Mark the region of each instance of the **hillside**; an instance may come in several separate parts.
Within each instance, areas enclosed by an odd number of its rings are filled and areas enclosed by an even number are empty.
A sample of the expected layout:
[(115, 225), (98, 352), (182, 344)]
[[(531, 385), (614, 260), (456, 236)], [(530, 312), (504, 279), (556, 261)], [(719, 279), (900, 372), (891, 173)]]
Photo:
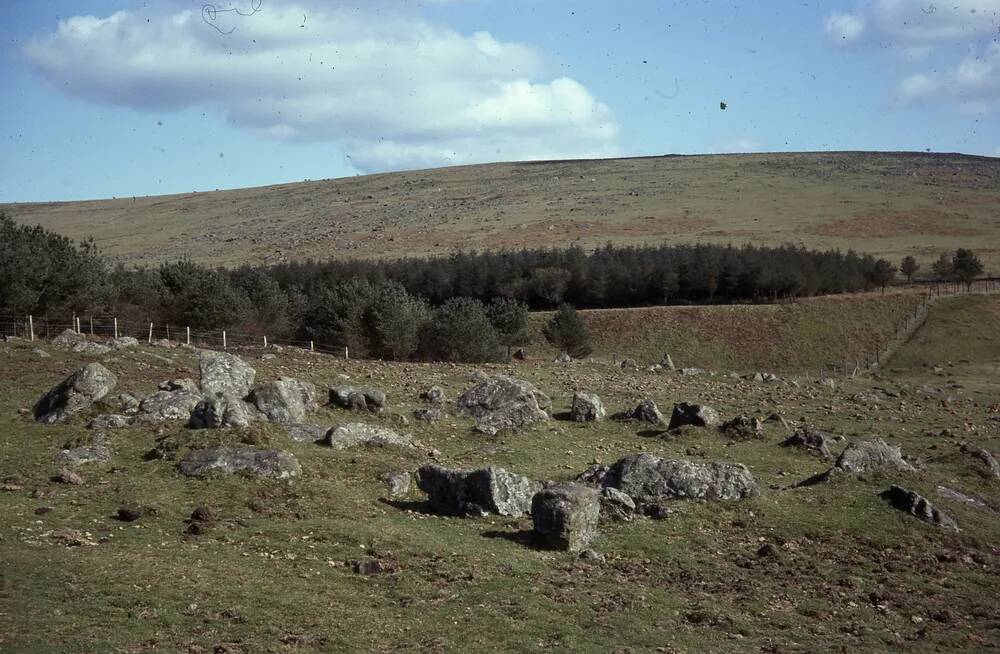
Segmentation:
[(647, 157), (629, 159), (491, 164), (375, 175), (218, 192), (94, 201), (0, 205), (0, 209), (20, 222), (42, 225), (76, 239), (93, 236), (105, 254), (128, 264), (145, 264), (187, 256), (199, 262), (227, 265), (334, 257), (390, 257), (447, 253), (456, 248), (493, 248), (579, 244), (585, 247), (614, 243), (696, 242), (781, 244), (790, 242), (816, 248), (851, 248), (897, 260), (910, 253), (926, 264), (943, 251), (972, 246), (990, 271), (1000, 265), (1000, 159), (946, 154), (892, 153), (802, 153)]

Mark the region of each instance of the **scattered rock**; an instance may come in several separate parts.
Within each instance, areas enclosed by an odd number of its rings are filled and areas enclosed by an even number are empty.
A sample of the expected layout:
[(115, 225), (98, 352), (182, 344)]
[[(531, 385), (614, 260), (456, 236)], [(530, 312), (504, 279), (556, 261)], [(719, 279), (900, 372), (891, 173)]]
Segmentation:
[(318, 406), (315, 385), (307, 382), (302, 382), (292, 378), (283, 377), (278, 380), (259, 385), (253, 388), (250, 394), (250, 400), (258, 410), (265, 414), (270, 421), (282, 424), (295, 424), (304, 421), (308, 412), (317, 410)]
[(610, 487), (603, 487), (600, 494), (601, 518), (605, 520), (618, 521), (629, 521), (635, 513), (637, 508), (635, 503), (630, 496), (621, 491), (616, 488)]
[(127, 415), (133, 415), (139, 412), (140, 403), (138, 399), (129, 393), (123, 393), (114, 398), (120, 409), (121, 412)]
[(36, 347), (31, 351), (36, 355), (41, 358), (49, 358), (52, 356), (48, 352), (40, 348)]
[(91, 363), (75, 372), (40, 398), (34, 407), (33, 412), (36, 421), (48, 424), (62, 422), (74, 415), (87, 409), (95, 402), (106, 396), (117, 385), (117, 378), (112, 372), (99, 363)]
[(551, 405), (551, 400), (528, 382), (502, 375), (487, 378), (458, 397), (457, 406), (465, 415), (470, 415), (476, 419), (476, 428), (481, 432), (493, 435), (503, 430), (516, 430), (529, 424), (550, 419), (545, 410)]
[(645, 453), (626, 456), (611, 466), (603, 481), (604, 485), (616, 488), (630, 496), (640, 509), (647, 505), (656, 504), (663, 500), (678, 499), (740, 500), (757, 493), (757, 484), (749, 470), (743, 464), (719, 463), (697, 463), (680, 459), (661, 459)]
[(841, 474), (859, 476), (881, 472), (898, 471), (912, 472), (916, 469), (903, 459), (899, 448), (891, 446), (881, 439), (877, 439), (873, 441), (864, 441), (852, 443), (845, 448), (832, 467), (826, 471), (799, 483), (800, 486), (826, 482)]
[(138, 347), (139, 342), (136, 338), (127, 336), (121, 336), (108, 342), (108, 346), (114, 351), (118, 351), (129, 348)]
[(102, 414), (92, 419), (88, 425), (88, 428), (94, 430), (111, 430), (123, 428), (131, 425), (134, 421), (134, 417), (118, 414)]
[(625, 419), (630, 420), (649, 423), (655, 425), (665, 425), (666, 421), (654, 401), (648, 398), (643, 400), (633, 409), (624, 414)]
[(386, 475), (385, 480), (389, 491), (390, 497), (395, 498), (402, 497), (409, 493), (411, 485), (411, 476), (409, 472), (399, 472)]
[(142, 517), (143, 513), (140, 508), (123, 506), (117, 511), (117, 518), (124, 522), (133, 522)]
[(720, 431), (733, 440), (763, 440), (765, 436), (763, 423), (758, 418), (745, 415), (739, 415), (730, 420), (723, 423), (720, 427)]
[(693, 404), (683, 402), (675, 405), (673, 409), (671, 419), (667, 429), (674, 429), (678, 427), (689, 425), (700, 427), (716, 426), (719, 422), (719, 415), (717, 411), (711, 407), (703, 405)]
[(519, 348), (512, 355), (512, 359), (519, 361), (523, 361), (527, 358), (526, 354), (524, 350)]
[(70, 349), (76, 344), (87, 341), (84, 335), (76, 333), (73, 329), (66, 329), (51, 340), (52, 345), (64, 349)]
[(988, 475), (993, 478), (1000, 479), (1000, 464), (997, 460), (990, 452), (983, 448), (972, 444), (963, 444), (962, 451), (979, 460), (985, 464)]
[(625, 358), (627, 359), (622, 360), (619, 365), (622, 370), (634, 371), (638, 371), (639, 367), (636, 361), (630, 358)]
[(368, 558), (361, 560), (355, 560), (351, 562), (353, 573), (368, 576), (391, 573), (398, 570), (398, 566), (391, 564), (379, 559), (373, 558)]
[(584, 549), (579, 553), (578, 558), (583, 561), (593, 563), (601, 563), (605, 562), (605, 556), (592, 549)]
[(89, 463), (103, 463), (111, 460), (111, 451), (106, 447), (97, 445), (95, 446), (87, 446), (61, 450), (54, 457), (54, 462), (74, 466)]
[(515, 517), (526, 514), (531, 508), (532, 498), (541, 488), (541, 484), (526, 477), (508, 472), (500, 468), (490, 468), (475, 470), (449, 470), (433, 464), (421, 466), (417, 473), (417, 486), (428, 495), (428, 505), (436, 512), (448, 515), (485, 515), (491, 513)]
[(158, 391), (141, 400), (139, 407), (139, 420), (143, 422), (159, 422), (171, 420), (188, 420), (195, 408), (202, 399), (200, 392), (192, 392), (188, 390), (179, 389), (172, 391)]
[(97, 542), (92, 539), (89, 534), (75, 529), (67, 528), (60, 528), (48, 533), (49, 537), (58, 544), (68, 547), (91, 546), (96, 546)]
[(603, 404), (599, 396), (595, 394), (581, 391), (574, 394), (571, 411), (572, 420), (579, 422), (594, 422), (603, 420), (606, 414)]
[(942, 486), (938, 486), (936, 490), (939, 495), (947, 499), (965, 504), (973, 508), (984, 510), (992, 509), (991, 505), (976, 497), (970, 496), (956, 490)]
[(75, 344), (71, 347), (71, 351), (75, 353), (84, 354), (95, 356), (103, 356), (109, 354), (114, 351), (112, 347), (108, 345), (99, 343), (91, 342), (85, 340)]
[(211, 508), (203, 506), (199, 506), (194, 509), (190, 517), (190, 521), (195, 522), (215, 522), (217, 518), (214, 511)]
[(201, 391), (207, 395), (221, 394), (243, 399), (248, 395), (253, 385), (256, 373), (254, 369), (235, 354), (206, 350), (199, 353), (199, 366), (201, 378)]
[(566, 352), (562, 351), (553, 359), (553, 363), (568, 363), (572, 361), (572, 357)]
[(244, 428), (249, 427), (254, 418), (254, 408), (244, 401), (234, 396), (221, 393), (215, 393), (206, 396), (196, 404), (189, 417), (188, 426), (193, 429), (214, 429), (227, 427)]
[(325, 437), (324, 444), (338, 450), (365, 445), (384, 446), (394, 446), (408, 448), (413, 448), (412, 438), (406, 434), (402, 434), (377, 426), (360, 423), (350, 423), (330, 429)]
[(601, 486), (609, 470), (609, 465), (594, 464), (578, 476), (575, 481), (581, 483), (590, 485)]
[(366, 411), (374, 413), (380, 412), (387, 407), (387, 401), (386, 394), (380, 390), (372, 388), (358, 388), (347, 386), (329, 388), (329, 404), (354, 411)]
[(559, 484), (541, 490), (532, 497), (531, 512), (536, 540), (545, 546), (555, 549), (577, 552), (589, 545), (598, 535), (598, 522), (600, 514), (599, 492), (593, 488), (576, 484)]
[(69, 469), (65, 468), (51, 480), (60, 483), (70, 485), (82, 485), (86, 482), (79, 474)]
[(801, 428), (779, 444), (783, 447), (794, 447), (801, 448), (824, 459), (831, 459), (832, 455), (829, 450), (827, 444), (827, 438), (825, 434), (819, 431), (805, 428)]
[[(662, 368), (671, 371), (675, 371), (676, 369), (670, 353), (665, 353), (659, 364)], [(684, 370), (695, 371), (701, 371), (700, 369), (694, 368), (689, 368)], [(682, 370), (682, 374), (686, 374), (683, 372)], [(690, 374), (692, 373), (685, 373)]]
[(896, 485), (892, 485), (880, 495), (896, 508), (907, 512), (921, 520), (949, 530), (958, 531), (958, 525), (952, 518), (938, 509), (925, 498), (917, 493)]
[(705, 370), (700, 368), (694, 367), (690, 367), (686, 368), (682, 368), (679, 373), (684, 376), (695, 376), (700, 375), (705, 373)]
[(292, 440), (299, 442), (318, 442), (323, 441), (329, 431), (328, 427), (312, 424), (301, 423), (299, 424), (293, 424), (285, 425), (285, 428)]
[(791, 431), (792, 427), (791, 424), (787, 421), (785, 417), (777, 413), (773, 413), (766, 418), (766, 422), (771, 422), (779, 424), (784, 428)]
[(429, 403), (436, 404), (443, 404), (447, 402), (447, 398), (445, 392), (440, 386), (434, 385), (429, 388), (420, 394), (420, 398)]
[(301, 468), (295, 456), (287, 452), (275, 450), (265, 450), (246, 447), (219, 447), (215, 448), (199, 449), (189, 451), (179, 463), (180, 472), (187, 476), (202, 476), (215, 470), (230, 473), (244, 472), (260, 476), (282, 479), (298, 476), (301, 472)]
[(193, 394), (200, 394), (200, 389), (198, 385), (193, 379), (187, 378), (181, 378), (161, 382), (158, 386), (158, 390), (170, 392), (183, 390)]
[(442, 410), (438, 408), (420, 408), (413, 411), (414, 418), (420, 420), (428, 422), (435, 422), (441, 420), (443, 416)]

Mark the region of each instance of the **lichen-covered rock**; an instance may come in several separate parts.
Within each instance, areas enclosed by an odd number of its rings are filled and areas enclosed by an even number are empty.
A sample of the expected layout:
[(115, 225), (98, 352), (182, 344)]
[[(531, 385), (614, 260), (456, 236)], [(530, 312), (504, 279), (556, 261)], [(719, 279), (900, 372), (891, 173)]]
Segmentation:
[(71, 346), (71, 351), (75, 353), (92, 355), (93, 356), (103, 356), (109, 354), (114, 351), (110, 345), (82, 340), (84, 341), (77, 342)]
[(115, 338), (108, 342), (108, 347), (115, 351), (119, 351), (123, 349), (138, 347), (139, 342), (136, 338), (127, 336), (119, 336), (121, 337)]
[(985, 465), (986, 473), (991, 477), (995, 479), (1000, 479), (1000, 464), (997, 460), (990, 452), (983, 448), (973, 444), (966, 444), (962, 446), (962, 451), (979, 460)]
[(719, 424), (719, 415), (717, 411), (711, 407), (704, 405), (692, 404), (683, 402), (675, 405), (673, 409), (668, 429), (674, 429), (683, 426), (690, 425), (698, 427), (709, 427)]
[(721, 463), (698, 463), (680, 459), (661, 459), (646, 453), (628, 455), (612, 465), (603, 481), (604, 485), (616, 488), (630, 496), (639, 508), (666, 500), (677, 499), (739, 500), (757, 494), (757, 484), (749, 470), (743, 464)]
[(179, 463), (180, 472), (187, 476), (202, 476), (213, 471), (219, 471), (232, 474), (242, 472), (259, 476), (283, 479), (298, 476), (301, 472), (301, 468), (295, 456), (287, 452), (276, 450), (266, 450), (244, 447), (219, 447), (212, 448), (192, 450), (185, 455)]
[(911, 472), (915, 470), (913, 466), (904, 460), (898, 447), (891, 446), (881, 439), (876, 439), (872, 441), (864, 441), (852, 443), (845, 448), (832, 467), (826, 471), (800, 482), (800, 487), (829, 481), (838, 476), (845, 475), (860, 476), (886, 472)]
[(597, 464), (593, 464), (586, 470), (577, 477), (575, 481), (579, 483), (597, 486), (602, 486), (605, 478), (611, 466)]
[(318, 410), (315, 384), (300, 381), (292, 378), (283, 377), (278, 380), (255, 386), (250, 393), (250, 401), (272, 422), (283, 424), (293, 424), (300, 423), (305, 419), (308, 412)]
[(420, 468), (417, 474), (417, 486), (428, 495), (428, 505), (436, 512), (448, 515), (485, 515), (491, 513), (509, 516), (522, 516), (530, 510), (533, 495), (541, 488), (541, 484), (526, 477), (508, 472), (500, 468), (490, 468), (475, 470), (449, 470), (430, 463)]
[(493, 377), (489, 377), (468, 390), (459, 397), (457, 404), (460, 411), (476, 419), (476, 427), (479, 431), (492, 435), (504, 430), (516, 430), (533, 423), (550, 419), (545, 410), (551, 405), (551, 400), (528, 382), (503, 375), (498, 375)]
[(134, 417), (118, 414), (103, 414), (96, 417), (88, 424), (88, 428), (94, 430), (110, 430), (123, 428), (131, 425), (134, 421)]
[(625, 413), (624, 417), (628, 420), (643, 422), (655, 425), (665, 425), (666, 422), (656, 403), (651, 399), (643, 399), (634, 409)]
[(550, 548), (574, 552), (582, 550), (597, 537), (600, 512), (600, 493), (595, 489), (585, 486), (571, 483), (554, 485), (539, 491), (532, 498), (531, 509), (535, 538), (540, 543)]
[(117, 385), (117, 378), (112, 372), (99, 363), (91, 363), (73, 373), (62, 382), (42, 396), (34, 406), (33, 413), (36, 421), (51, 424), (64, 421), (72, 416), (85, 410), (107, 395)]
[(170, 420), (188, 420), (191, 414), (202, 398), (201, 394), (185, 390), (177, 390), (173, 391), (158, 391), (141, 400), (139, 407), (139, 414), (138, 419), (143, 422), (158, 422)]
[(301, 423), (297, 424), (289, 424), (284, 426), (292, 440), (300, 442), (309, 442), (316, 443), (324, 440), (329, 431), (328, 427), (312, 424)]
[(430, 408), (425, 407), (414, 410), (413, 415), (415, 419), (427, 422), (437, 422), (443, 418), (443, 413), (441, 409), (432, 407)]
[(128, 393), (121, 393), (114, 400), (120, 409), (121, 413), (128, 415), (133, 415), (139, 412), (140, 402), (138, 398)]
[(385, 479), (389, 492), (390, 497), (395, 498), (402, 497), (409, 493), (411, 485), (411, 474), (408, 472), (399, 472), (386, 475)]
[(568, 363), (572, 361), (572, 358), (566, 351), (562, 351), (553, 359), (553, 363)]
[(70, 349), (76, 344), (87, 341), (85, 336), (77, 333), (72, 329), (65, 329), (64, 331), (52, 339), (52, 345), (64, 349)]
[(760, 419), (744, 415), (739, 415), (730, 420), (723, 423), (720, 427), (720, 431), (733, 440), (760, 440), (764, 439), (764, 426)]
[(941, 528), (956, 531), (960, 530), (954, 519), (941, 511), (928, 500), (917, 493), (896, 485), (892, 485), (880, 495), (896, 508), (911, 514), (919, 519), (937, 526)]
[(205, 395), (196, 405), (189, 416), (188, 427), (195, 429), (208, 429), (228, 427), (243, 428), (250, 426), (255, 417), (255, 410), (251, 405), (235, 396), (221, 393), (216, 393), (211, 395)]
[(622, 370), (633, 371), (638, 371), (639, 367), (637, 362), (631, 358), (626, 358), (621, 361), (619, 365)]
[(824, 459), (829, 459), (833, 457), (828, 448), (826, 434), (816, 430), (803, 428), (798, 430), (779, 444), (783, 447), (795, 447), (803, 449)]
[(581, 392), (576, 392), (573, 398), (571, 410), (572, 419), (578, 422), (594, 422), (602, 420), (605, 416), (606, 412), (600, 397), (593, 393)]
[(394, 431), (377, 426), (360, 423), (350, 423), (330, 429), (325, 437), (324, 444), (338, 450), (365, 445), (384, 446), (392, 446), (408, 448), (413, 448), (412, 438), (407, 434), (400, 434)]
[(600, 506), (601, 518), (605, 520), (620, 521), (626, 521), (631, 520), (637, 509), (635, 502), (630, 496), (615, 488), (611, 487), (603, 487), (600, 491)]
[(445, 392), (440, 386), (434, 385), (429, 388), (420, 394), (420, 398), (429, 403), (436, 404), (442, 404), (448, 401)]
[(58, 463), (74, 466), (89, 463), (101, 463), (110, 461), (111, 457), (111, 452), (107, 447), (99, 445), (93, 445), (66, 449), (62, 450), (55, 455), (54, 460)]
[(256, 371), (235, 354), (206, 350), (199, 353), (199, 366), (201, 378), (201, 390), (205, 395), (224, 394), (242, 399), (248, 395), (254, 383)]
[(386, 393), (378, 389), (365, 387), (359, 388), (347, 386), (329, 388), (329, 404), (354, 411), (364, 411), (378, 413), (388, 407)]

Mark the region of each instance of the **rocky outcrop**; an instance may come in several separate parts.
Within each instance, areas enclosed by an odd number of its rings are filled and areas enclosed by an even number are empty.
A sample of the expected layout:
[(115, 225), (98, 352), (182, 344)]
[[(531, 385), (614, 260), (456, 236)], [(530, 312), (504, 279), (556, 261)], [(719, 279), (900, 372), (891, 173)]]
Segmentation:
[(315, 385), (307, 382), (302, 382), (292, 378), (283, 377), (278, 380), (255, 386), (251, 391), (249, 399), (271, 422), (282, 424), (296, 424), (304, 421), (308, 412), (317, 410), (318, 406)]
[(195, 392), (180, 389), (172, 391), (161, 390), (154, 393), (141, 400), (139, 404), (139, 413), (138, 420), (145, 422), (158, 422), (170, 420), (188, 420), (191, 414), (202, 398), (200, 392)]
[(896, 485), (892, 485), (880, 495), (887, 500), (893, 507), (906, 512), (921, 520), (947, 530), (960, 531), (954, 519), (941, 511), (928, 500), (917, 493)]
[(49, 424), (61, 422), (91, 407), (93, 403), (105, 397), (117, 384), (117, 378), (112, 372), (99, 363), (91, 363), (75, 372), (40, 398), (34, 407), (33, 414), (36, 421)]
[(598, 524), (600, 513), (600, 494), (596, 489), (576, 484), (558, 484), (541, 490), (532, 497), (531, 510), (535, 539), (539, 544), (554, 549), (577, 552), (587, 547), (598, 536)]
[(739, 415), (720, 425), (720, 431), (725, 435), (731, 439), (740, 441), (751, 440), (761, 440), (765, 437), (763, 424), (761, 420), (755, 417), (751, 417), (746, 415)]
[(74, 466), (89, 463), (101, 463), (110, 461), (112, 455), (110, 451), (107, 447), (100, 445), (93, 445), (66, 449), (62, 450), (55, 455), (54, 459), (56, 463)]
[(406, 434), (401, 434), (378, 426), (361, 423), (350, 423), (330, 429), (324, 439), (323, 444), (338, 450), (367, 445), (374, 446), (392, 446), (408, 448), (413, 448), (412, 438)]
[(551, 400), (528, 382), (501, 375), (487, 378), (461, 395), (456, 403), (460, 411), (475, 418), (477, 430), (492, 435), (504, 430), (516, 430), (533, 423), (548, 420), (549, 416), (545, 411), (551, 404)]
[(595, 394), (580, 391), (574, 394), (571, 410), (571, 416), (574, 421), (581, 422), (594, 422), (603, 420), (606, 414), (606, 412), (600, 397)]
[(966, 444), (962, 446), (962, 451), (980, 461), (985, 467), (985, 471), (988, 476), (996, 479), (1000, 479), (1000, 464), (997, 460), (990, 452), (983, 448), (972, 444)]
[(331, 405), (355, 411), (378, 413), (387, 408), (387, 397), (383, 391), (373, 388), (363, 387), (359, 388), (347, 386), (329, 388), (329, 401)]
[(158, 389), (162, 391), (172, 392), (181, 390), (196, 394), (200, 394), (200, 389), (198, 385), (193, 379), (187, 378), (181, 378), (161, 382), (158, 386)]
[(627, 420), (637, 421), (662, 426), (667, 424), (656, 403), (651, 399), (644, 399), (633, 409), (625, 413), (622, 417)]
[(445, 392), (440, 386), (435, 385), (430, 387), (420, 394), (420, 398), (425, 401), (432, 404), (443, 404), (447, 402), (447, 398)]
[(721, 463), (699, 463), (678, 459), (661, 459), (645, 453), (626, 456), (610, 467), (602, 482), (604, 486), (613, 487), (629, 495), (640, 509), (648, 505), (655, 505), (665, 500), (680, 499), (738, 500), (757, 494), (757, 484), (749, 470), (743, 464)]
[(500, 468), (490, 468), (475, 470), (450, 470), (432, 464), (419, 468), (417, 475), (417, 486), (428, 495), (428, 505), (433, 511), (447, 515), (484, 515), (492, 513), (508, 516), (521, 516), (530, 511), (533, 495), (541, 489), (541, 484), (526, 477), (508, 472)]
[(189, 415), (188, 426), (194, 429), (209, 429), (229, 427), (242, 428), (249, 427), (255, 417), (255, 409), (246, 402), (233, 395), (219, 393), (215, 393), (203, 397), (195, 406)]
[(553, 359), (553, 363), (568, 363), (572, 361), (572, 358), (566, 351), (562, 351)]
[(292, 440), (300, 442), (319, 442), (324, 440), (329, 431), (328, 427), (313, 424), (301, 423), (299, 424), (291, 424), (285, 425), (285, 429)]
[(88, 423), (88, 428), (94, 430), (111, 430), (123, 428), (131, 425), (134, 421), (134, 417), (118, 414), (103, 414), (97, 416)]
[(698, 427), (707, 427), (719, 424), (719, 415), (717, 411), (711, 407), (704, 405), (692, 404), (683, 402), (675, 405), (673, 409), (668, 429), (675, 429), (679, 427), (690, 425)]
[(833, 457), (828, 448), (827, 439), (825, 434), (817, 430), (801, 428), (795, 432), (785, 440), (779, 444), (783, 447), (794, 447), (803, 449), (812, 454), (819, 456), (824, 459), (829, 459)]
[(631, 519), (635, 513), (637, 508), (635, 503), (631, 497), (618, 489), (611, 487), (604, 487), (600, 489), (600, 511), (602, 520), (619, 521), (627, 521)]
[(215, 471), (227, 473), (245, 473), (265, 477), (283, 479), (298, 476), (301, 472), (301, 467), (295, 456), (287, 452), (276, 450), (267, 450), (244, 447), (219, 447), (193, 450), (187, 453), (179, 463), (180, 472), (187, 476), (202, 476)]
[(226, 352), (206, 351), (199, 353), (199, 366), (201, 378), (201, 391), (207, 395), (221, 394), (244, 399), (249, 393), (253, 385), (256, 373), (254, 369), (242, 360), (239, 356)]
[(844, 475), (859, 476), (888, 472), (911, 472), (916, 469), (904, 460), (898, 447), (891, 446), (881, 439), (852, 443), (845, 448), (832, 467), (826, 471), (799, 483), (800, 487), (827, 482), (836, 477)]
[(54, 338), (53, 338), (51, 342), (53, 346), (65, 349), (70, 349), (76, 344), (87, 341), (85, 336), (77, 333), (72, 329), (66, 329)]

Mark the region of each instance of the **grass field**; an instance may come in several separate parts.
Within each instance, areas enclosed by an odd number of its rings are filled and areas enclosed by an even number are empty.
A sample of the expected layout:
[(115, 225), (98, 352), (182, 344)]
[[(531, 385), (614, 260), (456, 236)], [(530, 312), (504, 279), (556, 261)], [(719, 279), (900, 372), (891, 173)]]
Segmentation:
[(0, 205), (14, 220), (41, 225), (76, 239), (93, 236), (103, 251), (119, 262), (146, 264), (183, 257), (214, 265), (353, 257), (392, 258), (410, 255), (443, 255), (457, 248), (489, 248), (652, 243), (801, 244), (811, 248), (848, 248), (890, 258), (896, 264), (905, 254), (916, 256), (926, 274), (939, 253), (971, 246), (994, 273), (1000, 260), (1000, 159), (942, 154), (899, 153), (771, 154), (676, 156), (607, 160), (493, 164), (375, 175), (218, 192), (95, 201)]
[[(800, 451), (777, 447), (786, 430), (769, 422), (764, 441), (732, 442), (713, 430), (691, 429), (670, 436), (611, 421), (590, 425), (556, 421), (493, 439), (471, 431), (467, 417), (406, 426), (422, 446), (410, 453), (388, 449), (332, 450), (292, 441), (273, 424), (245, 430), (191, 431), (175, 423), (107, 432), (112, 462), (79, 467), (83, 486), (55, 484), (53, 455), (67, 442), (87, 439), (87, 415), (60, 426), (41, 426), (22, 413), (39, 395), (89, 359), (49, 348), (52, 358), (40, 358), (23, 341), (0, 345), (0, 477), (8, 489), (0, 495), (0, 652), (142, 652), (511, 651), (648, 652), (983, 651), (1000, 645), (998, 513), (942, 499), (935, 490), (942, 484), (1000, 506), (1000, 481), (988, 479), (958, 445), (967, 440), (1000, 452), (996, 369), (967, 367), (962, 381), (930, 367), (943, 361), (998, 362), (996, 334), (982, 340), (982, 320), (1000, 312), (998, 298), (962, 297), (936, 303), (926, 326), (876, 379), (856, 379), (830, 388), (800, 376), (797, 385), (754, 383), (722, 375), (690, 377), (623, 371), (608, 360), (555, 365), (540, 361), (486, 367), (531, 380), (553, 397), (556, 412), (567, 410), (574, 389), (598, 391), (612, 412), (652, 396), (664, 410), (680, 400), (708, 402), (726, 416), (777, 412), (851, 441), (882, 436), (920, 464), (920, 471), (796, 489), (787, 487), (828, 465)], [(530, 521), (502, 518), (446, 518), (423, 513), (419, 491), (398, 503), (386, 503), (382, 474), (419, 467), (433, 448), (447, 467), (500, 466), (541, 479), (570, 479), (595, 461), (609, 463), (630, 452), (747, 464), (759, 481), (761, 496), (740, 503), (675, 502), (667, 519), (604, 524), (595, 548), (607, 556), (603, 563), (585, 563), (573, 555), (535, 549), (522, 540)], [(325, 387), (350, 380), (386, 389), (394, 414), (419, 406), (418, 392), (437, 382), (453, 398), (471, 385), (472, 366), (343, 361), (288, 349), (265, 361), (260, 350), (243, 352), (263, 381), (287, 374)], [(225, 475), (198, 480), (181, 477), (174, 461), (144, 458), (159, 438), (184, 448), (205, 443), (246, 442), (289, 449), (301, 460), (304, 475), (288, 483)], [(119, 390), (144, 395), (163, 379), (197, 375), (192, 352), (144, 347), (105, 357), (103, 362), (119, 376)], [(963, 530), (951, 534), (891, 508), (877, 495), (892, 482), (917, 490), (955, 518)], [(187, 517), (196, 506), (209, 506), (219, 516), (216, 525), (201, 535), (185, 535)], [(372, 576), (356, 575), (346, 562), (367, 557), (384, 560), (396, 572)], [(52, 537), (59, 528), (79, 529), (94, 544), (68, 548)], [(331, 425), (359, 419), (358, 415), (323, 407), (314, 421)], [(122, 504), (152, 508), (134, 524), (113, 518)], [(875, 387), (898, 393), (874, 404), (854, 396)], [(391, 414), (360, 420), (396, 425)]]

